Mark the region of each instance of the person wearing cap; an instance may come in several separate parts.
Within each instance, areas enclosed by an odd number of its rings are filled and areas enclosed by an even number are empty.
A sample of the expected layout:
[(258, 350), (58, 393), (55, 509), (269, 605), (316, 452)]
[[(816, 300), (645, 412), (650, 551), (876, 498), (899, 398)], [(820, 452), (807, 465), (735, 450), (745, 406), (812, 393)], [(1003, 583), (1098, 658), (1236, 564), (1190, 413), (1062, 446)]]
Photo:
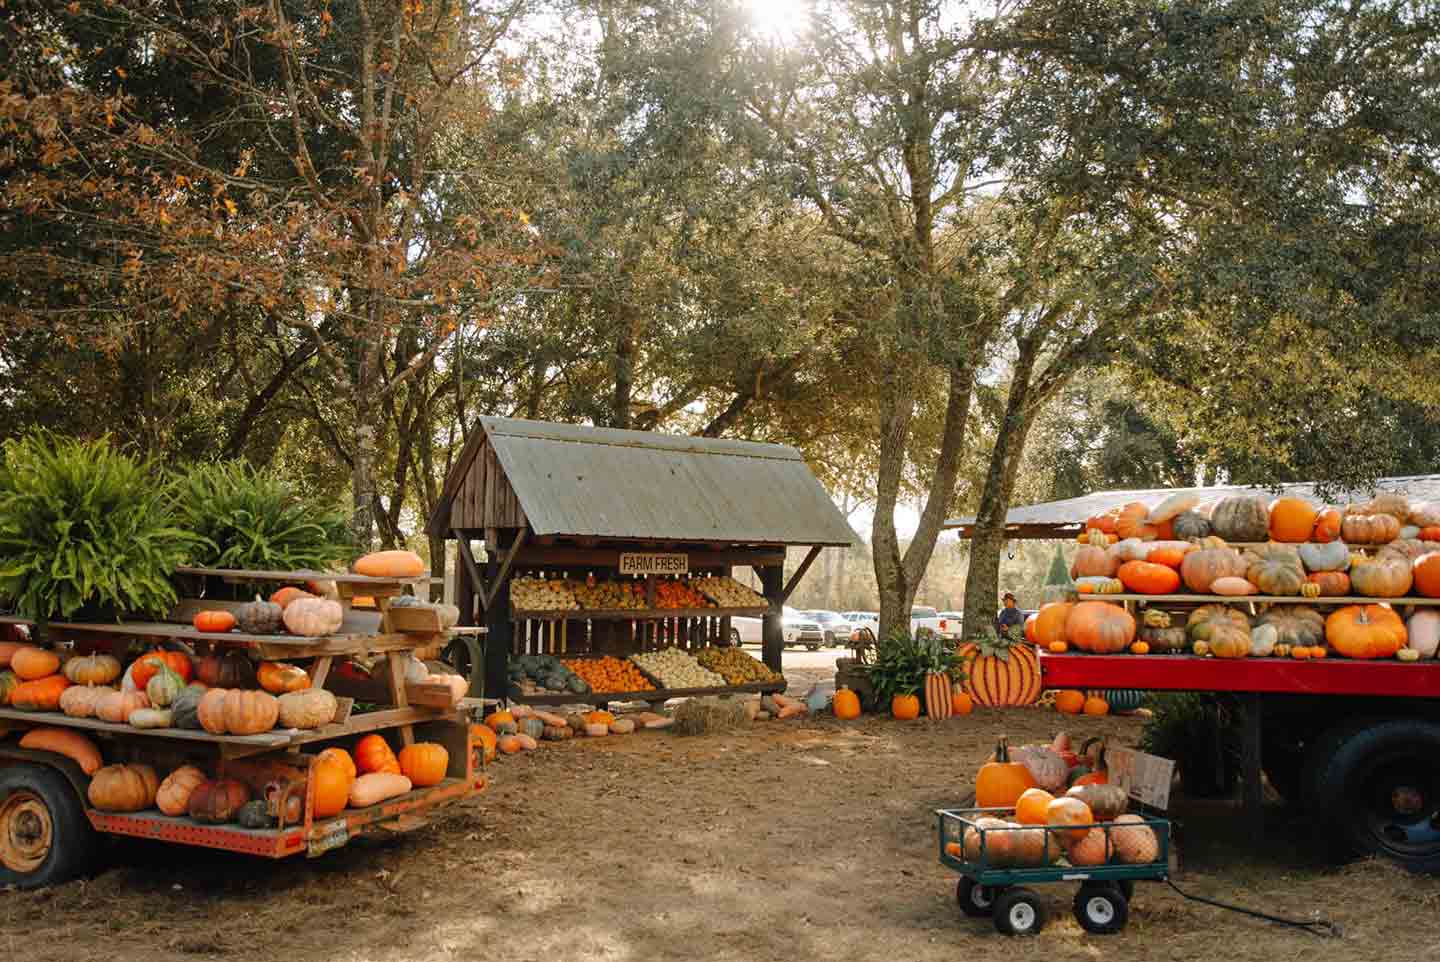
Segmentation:
[(1008, 591), (1003, 594), (1002, 599), (1003, 606), (998, 613), (996, 620), (996, 629), (998, 634), (1005, 635), (1012, 626), (1019, 627), (1023, 625), (1024, 615), (1017, 606), (1017, 600), (1014, 594)]

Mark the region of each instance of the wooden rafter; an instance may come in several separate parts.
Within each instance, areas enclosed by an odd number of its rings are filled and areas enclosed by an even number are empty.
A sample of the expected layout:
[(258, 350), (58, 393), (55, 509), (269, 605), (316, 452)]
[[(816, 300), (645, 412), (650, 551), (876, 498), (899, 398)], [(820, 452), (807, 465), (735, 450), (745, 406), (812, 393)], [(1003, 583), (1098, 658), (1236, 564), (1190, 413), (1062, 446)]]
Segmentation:
[(793, 574), (781, 593), (780, 600), (781, 606), (787, 601), (798, 584), (818, 556), (823, 546), (813, 545), (799, 567)]
[(494, 600), (500, 588), (504, 583), (517, 556), (527, 537), (528, 529), (525, 525), (517, 531), (515, 538), (502, 560), (495, 578), (482, 595), (482, 605), (487, 611)]

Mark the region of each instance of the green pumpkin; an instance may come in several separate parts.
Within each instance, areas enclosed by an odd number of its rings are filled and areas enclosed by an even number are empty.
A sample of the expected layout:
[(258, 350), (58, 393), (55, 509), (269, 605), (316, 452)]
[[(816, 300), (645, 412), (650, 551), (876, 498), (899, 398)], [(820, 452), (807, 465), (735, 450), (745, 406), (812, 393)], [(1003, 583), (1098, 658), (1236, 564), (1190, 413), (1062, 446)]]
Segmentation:
[(254, 800), (245, 803), (238, 811), (235, 819), (242, 827), (252, 829), (263, 829), (273, 827), (274, 821), (268, 812), (267, 803), (263, 800)]
[(518, 733), (527, 735), (538, 740), (543, 736), (545, 726), (543, 722), (538, 718), (531, 716), (516, 720), (516, 725)]
[(170, 706), (186, 686), (184, 679), (168, 665), (162, 665), (159, 671), (152, 676), (146, 684), (145, 693), (151, 705), (157, 708), (164, 708)]
[(13, 691), (20, 683), (20, 681), (13, 671), (6, 670), (0, 673), (0, 704), (8, 705)]
[(588, 683), (578, 676), (572, 673), (567, 686), (571, 693), (581, 694), (588, 693), (590, 689)]
[(1112, 712), (1131, 712), (1141, 708), (1144, 698), (1144, 692), (1137, 690), (1101, 690), (1100, 695), (1108, 704)]
[(283, 610), (280, 605), (257, 598), (255, 601), (240, 606), (235, 612), (237, 625), (240, 631), (251, 634), (277, 634), (283, 631)]
[(180, 729), (201, 730), (202, 726), (198, 719), (198, 705), (205, 692), (206, 688), (191, 684), (182, 689), (170, 704), (172, 719), (172, 726)]

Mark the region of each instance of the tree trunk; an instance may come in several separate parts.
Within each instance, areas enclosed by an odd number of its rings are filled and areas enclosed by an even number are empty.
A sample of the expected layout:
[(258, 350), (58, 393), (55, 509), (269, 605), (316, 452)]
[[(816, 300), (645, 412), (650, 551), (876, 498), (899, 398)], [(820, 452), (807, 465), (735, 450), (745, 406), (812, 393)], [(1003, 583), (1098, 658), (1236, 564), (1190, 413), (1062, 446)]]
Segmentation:
[(622, 318), (620, 332), (617, 338), (614, 368), (614, 389), (612, 403), (610, 426), (617, 428), (630, 428), (631, 420), (634, 384), (634, 367), (636, 347), (633, 327), (628, 317)]
[(880, 390), (879, 461), (876, 484), (876, 505), (872, 525), (873, 564), (880, 598), (879, 631), (882, 639), (909, 628), (909, 609), (913, 601), (914, 587), (907, 582), (895, 526), (894, 512), (897, 504), (915, 403), (914, 369), (908, 364), (898, 363), (892, 366), (893, 376), (885, 379)]

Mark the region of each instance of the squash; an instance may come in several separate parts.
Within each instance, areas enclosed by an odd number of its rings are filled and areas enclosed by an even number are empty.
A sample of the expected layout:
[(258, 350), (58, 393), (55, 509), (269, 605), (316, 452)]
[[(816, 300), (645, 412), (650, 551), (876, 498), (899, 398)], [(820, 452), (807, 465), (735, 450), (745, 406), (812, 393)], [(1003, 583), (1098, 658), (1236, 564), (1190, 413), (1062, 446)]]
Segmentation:
[(1022, 746), (1011, 751), (1011, 757), (1026, 767), (1037, 784), (1039, 789), (1052, 793), (1064, 790), (1068, 767), (1059, 754), (1047, 746)]
[(143, 691), (150, 678), (157, 673), (162, 665), (168, 666), (178, 674), (188, 683), (193, 676), (193, 667), (189, 656), (185, 652), (157, 649), (140, 656), (130, 668), (129, 674), (135, 689)]
[(417, 787), (429, 787), (440, 783), (446, 776), (449, 763), (449, 754), (444, 746), (436, 743), (417, 743), (403, 747), (398, 757), (401, 773)]
[(277, 603), (263, 600), (257, 597), (254, 601), (241, 605), (235, 612), (236, 624), (243, 633), (262, 635), (279, 633), (283, 627), (283, 607)]
[(203, 610), (194, 615), (192, 622), (194, 627), (197, 631), (205, 633), (227, 633), (235, 628), (237, 621), (235, 616), (227, 610)]
[(1084, 651), (1101, 654), (1123, 652), (1135, 638), (1136, 626), (1134, 618), (1125, 609), (1107, 602), (1088, 601), (1077, 603), (1065, 623), (1066, 641)]
[(306, 689), (280, 695), (277, 702), (279, 727), (306, 730), (317, 729), (332, 722), (339, 708), (337, 698), (329, 691), (322, 689)]
[(235, 820), (241, 827), (251, 829), (262, 829), (273, 827), (276, 820), (270, 815), (267, 803), (263, 800), (252, 800), (243, 804), (236, 813)]
[(1180, 586), (1180, 577), (1176, 569), (1164, 564), (1141, 561), (1129, 561), (1118, 568), (1118, 578), (1126, 588), (1133, 592), (1145, 594), (1166, 594), (1174, 592)]
[(198, 717), (198, 707), (201, 699), (207, 690), (204, 686), (193, 683), (186, 686), (170, 705), (173, 727), (189, 730), (199, 730), (203, 727)]
[(1249, 595), (1258, 593), (1258, 587), (1244, 577), (1224, 577), (1215, 579), (1211, 584), (1210, 591), (1215, 595), (1236, 597)]
[(1271, 502), (1270, 507), (1269, 535), (1273, 541), (1285, 543), (1303, 543), (1309, 541), (1319, 511), (1311, 502), (1304, 498), (1292, 497), (1280, 497)]
[(291, 664), (271, 661), (263, 661), (256, 672), (257, 681), (263, 690), (276, 695), (300, 691), (311, 687), (310, 675), (303, 669)]
[(158, 776), (152, 766), (141, 764), (116, 764), (99, 768), (92, 777), (86, 793), (92, 806), (102, 811), (115, 812), (136, 812), (149, 808), (154, 804), (159, 784)]
[[(632, 734), (635, 730), (635, 722), (630, 719), (618, 719), (609, 725), (610, 734), (622, 735), (623, 734)], [(792, 709), (788, 707), (781, 710), (780, 717), (786, 717), (785, 712)]]
[(1350, 548), (1342, 541), (1335, 540), (1324, 544), (1310, 543), (1299, 545), (1297, 551), (1300, 559), (1307, 572), (1334, 571), (1345, 571), (1350, 565)]
[(1435, 658), (1440, 650), (1440, 612), (1433, 608), (1420, 608), (1411, 615), (1407, 623), (1407, 647), (1417, 652), (1419, 657), (1427, 659)]
[(36, 680), (19, 682), (10, 693), (10, 705), (18, 710), (27, 711), (56, 711), (59, 707), (59, 700), (64, 691), (70, 687), (70, 682), (62, 675), (54, 674)]
[(1118, 560), (1103, 548), (1086, 545), (1078, 550), (1070, 566), (1070, 574), (1072, 578), (1095, 576), (1109, 578), (1115, 575), (1118, 565)]
[(1266, 610), (1257, 619), (1257, 627), (1270, 626), (1277, 632), (1276, 646), (1301, 647), (1315, 647), (1323, 644), (1325, 639), (1325, 617), (1309, 605), (1277, 605)]
[(350, 755), (342, 749), (333, 747), (321, 751), (311, 764), (309, 778), (313, 788), (313, 817), (318, 818), (329, 818), (339, 814), (348, 803), (351, 786), (357, 776), (356, 766)]
[(203, 729), (214, 734), (258, 734), (272, 729), (278, 717), (278, 701), (268, 693), (254, 690), (238, 690), (214, 688), (203, 694), (195, 712)]
[(308, 637), (318, 637), (332, 634), (339, 629), (343, 621), (344, 612), (342, 607), (338, 602), (325, 599), (311, 598), (303, 598), (295, 601), (285, 608), (283, 617), (286, 627), (292, 634)]
[(1351, 544), (1385, 544), (1398, 538), (1401, 527), (1400, 521), (1388, 514), (1363, 515), (1359, 514), (1347, 514), (1342, 521), (1341, 532), (1343, 540)]
[(362, 774), (377, 773), (400, 774), (400, 767), (391, 747), (383, 736), (372, 733), (361, 738), (356, 744), (354, 756), (358, 772)]
[[(498, 736), (497, 743), (499, 753), (509, 755), (519, 753), (522, 749), (521, 743), (516, 735), (511, 734)], [(607, 729), (599, 734), (609, 734)]]
[(1110, 821), (1127, 811), (1130, 798), (1122, 787), (1106, 784), (1084, 784), (1071, 787), (1065, 795), (1075, 798), (1086, 804), (1097, 821)]
[(1246, 580), (1257, 587), (1261, 593), (1274, 596), (1298, 596), (1306, 578), (1306, 572), (1296, 549), (1289, 545), (1272, 543), (1262, 547), (1246, 551), (1243, 556), (1247, 563)]
[(186, 814), (190, 796), (196, 788), (207, 780), (206, 775), (198, 768), (192, 765), (185, 765), (171, 772), (159, 785), (156, 797), (156, 804), (163, 814), (174, 817)]
[(1174, 536), (1178, 539), (1193, 542), (1197, 542), (1206, 537), (1210, 536), (1212, 532), (1210, 521), (1206, 516), (1194, 510), (1190, 510), (1177, 515), (1172, 521), (1172, 529)]
[(145, 694), (151, 706), (163, 708), (170, 706), (185, 687), (185, 683), (181, 677), (168, 666), (164, 666), (161, 670), (151, 677), (145, 687)]
[(73, 685), (88, 686), (108, 686), (120, 677), (122, 670), (121, 662), (111, 654), (102, 654), (80, 655), (71, 658), (63, 665), (63, 674)]
[(384, 772), (372, 772), (358, 776), (350, 787), (349, 806), (355, 808), (365, 808), (410, 792), (413, 786), (411, 780), (403, 775)]
[(535, 751), (538, 747), (538, 742), (529, 736), (524, 734), (517, 734), (515, 737), (522, 750), (527, 751)]
[(222, 653), (214, 652), (199, 659), (196, 664), (196, 678), (210, 688), (240, 689), (256, 687), (256, 672), (253, 664), (247, 655), (239, 651), (228, 651)]
[(1207, 603), (1193, 610), (1187, 620), (1187, 635), (1191, 641), (1204, 643), (1217, 658), (1241, 658), (1249, 655), (1252, 643), (1249, 621), (1243, 613), (1224, 605)]
[(285, 586), (273, 593), (268, 601), (280, 606), (283, 612), (291, 603), (297, 600), (317, 597), (302, 589), (292, 586)]
[(1080, 839), (1071, 843), (1067, 849), (1067, 859), (1076, 867), (1092, 867), (1106, 864), (1111, 856), (1108, 834), (1103, 828), (1091, 828)]
[(1041, 788), (1031, 788), (1023, 792), (1017, 800), (1015, 806), (1016, 820), (1023, 825), (1042, 825), (1046, 823), (1046, 807), (1055, 798), (1051, 793)]
[(1343, 571), (1318, 571), (1307, 576), (1307, 581), (1315, 585), (1318, 590), (1318, 596), (1327, 597), (1337, 597), (1349, 595), (1351, 587), (1351, 581), (1349, 575)]
[(169, 709), (142, 708), (131, 712), (128, 721), (131, 726), (140, 729), (155, 729), (172, 727), (173, 715)]
[(1200, 502), (1200, 496), (1192, 492), (1177, 492), (1168, 496), (1157, 505), (1149, 510), (1147, 517), (1149, 523), (1157, 525), (1173, 520), (1184, 513), (1192, 511)]
[(1279, 636), (1278, 629), (1272, 624), (1257, 624), (1251, 628), (1251, 648), (1249, 653), (1251, 657), (1268, 657), (1273, 653), (1278, 641)]
[(1063, 843), (1079, 841), (1083, 837), (1096, 820), (1089, 806), (1079, 798), (1068, 795), (1053, 799), (1047, 806), (1045, 814), (1047, 825), (1071, 826), (1055, 833)]
[(543, 728), (541, 740), (553, 741), (566, 740), (572, 738), (574, 733), (567, 725), (554, 726), (548, 725)]
[(55, 727), (39, 727), (28, 731), (19, 740), (20, 748), (53, 752), (69, 758), (77, 764), (86, 775), (94, 775), (103, 765), (98, 747), (90, 738), (74, 730)]
[(1040, 787), (1029, 769), (1022, 763), (1012, 760), (1006, 738), (1000, 737), (992, 759), (981, 766), (976, 777), (976, 806), (983, 808), (1012, 808), (1025, 790)]
[(1430, 598), (1440, 598), (1440, 552), (1429, 552), (1415, 559), (1412, 565), (1413, 586), (1418, 594)]
[[(593, 723), (587, 722), (584, 726), (584, 731), (587, 736), (592, 737), (603, 737), (610, 733), (609, 725), (604, 723)], [(502, 751), (505, 749), (502, 744)]]
[(1200, 594), (1210, 594), (1215, 580), (1227, 577), (1243, 577), (1247, 569), (1247, 565), (1240, 553), (1222, 544), (1204, 544), (1196, 550), (1187, 554), (1182, 562), (1180, 571), (1182, 580), (1191, 591)]
[(26, 645), (20, 642), (14, 641), (0, 641), (0, 668), (9, 668), (11, 660), (15, 652)]
[(39, 680), (55, 674), (60, 668), (60, 659), (54, 652), (33, 646), (26, 645), (21, 647), (14, 652), (11, 659), (10, 668), (22, 682)]
[(0, 671), (0, 705), (10, 705), (12, 696), (14, 691), (21, 683), (17, 676), (10, 670)]
[(1402, 524), (1407, 522), (1411, 513), (1411, 506), (1407, 495), (1391, 491), (1382, 491), (1374, 495), (1369, 501), (1347, 505), (1345, 515), (1389, 515)]
[(424, 562), (418, 554), (407, 550), (388, 550), (367, 554), (356, 560), (352, 568), (356, 574), (380, 578), (416, 578), (424, 575), (426, 570)]
[(1184, 626), (1171, 626), (1162, 628), (1147, 626), (1139, 629), (1138, 638), (1149, 646), (1152, 652), (1161, 653), (1180, 652), (1188, 647)]
[(1243, 495), (1227, 497), (1221, 500), (1211, 512), (1210, 521), (1214, 534), (1228, 542), (1262, 542), (1268, 540), (1270, 527), (1270, 513), (1268, 504), (1264, 499), (1256, 496)]
[(137, 710), (150, 707), (148, 697), (142, 692), (117, 691), (103, 696), (97, 701), (95, 708), (96, 716), (99, 720), (117, 724), (128, 724), (130, 715)]
[(192, 790), (187, 803), (186, 810), (189, 817), (198, 822), (209, 824), (220, 824), (232, 821), (242, 806), (251, 800), (251, 791), (245, 783), (231, 777), (204, 781)]
[(543, 732), (544, 722), (537, 717), (530, 716), (518, 719), (516, 723), (517, 734), (523, 734), (533, 738), (538, 738)]
[(105, 695), (115, 693), (117, 689), (106, 686), (71, 685), (61, 693), (58, 703), (59, 710), (68, 716), (77, 718), (94, 717), (99, 700)]
[(1325, 639), (1336, 652), (1348, 658), (1367, 659), (1390, 658), (1407, 643), (1407, 629), (1399, 615), (1386, 605), (1349, 605), (1332, 613), (1326, 620)]
[(1144, 864), (1156, 861), (1159, 857), (1159, 842), (1154, 832), (1139, 815), (1120, 815), (1115, 820), (1110, 833), (1112, 844), (1117, 860), (1125, 864)]
[(478, 743), (480, 750), (480, 761), (485, 762), (493, 761), (498, 753), (497, 736), (494, 730), (483, 724), (470, 724), (469, 730), (472, 743)]
[(1158, 534), (1158, 527), (1148, 523), (1149, 507), (1137, 501), (1123, 505), (1116, 519), (1116, 532), (1121, 539), (1137, 539), (1145, 541), (1155, 540)]
[(1408, 593), (1413, 583), (1412, 566), (1404, 558), (1382, 554), (1363, 563), (1352, 565), (1349, 573), (1353, 589), (1356, 594), (1367, 597), (1398, 598)]

